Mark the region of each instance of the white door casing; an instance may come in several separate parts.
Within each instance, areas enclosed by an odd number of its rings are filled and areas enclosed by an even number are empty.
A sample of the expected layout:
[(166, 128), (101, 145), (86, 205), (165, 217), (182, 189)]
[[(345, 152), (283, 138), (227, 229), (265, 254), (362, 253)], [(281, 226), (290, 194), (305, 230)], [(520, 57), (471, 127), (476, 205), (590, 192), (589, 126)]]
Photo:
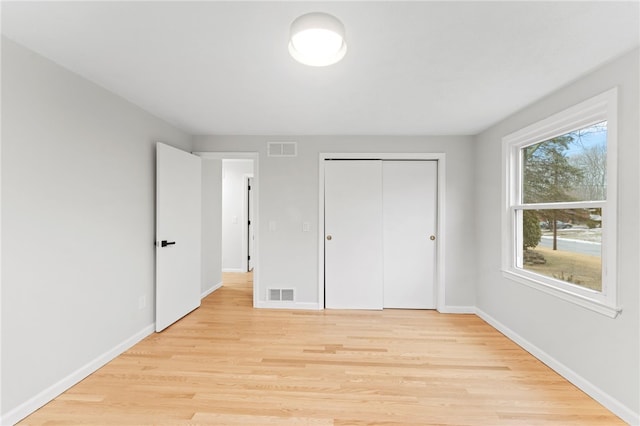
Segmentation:
[(324, 201), (325, 213), (324, 217), (325, 283), (325, 307), (337, 309), (383, 309), (383, 291), (382, 202), (382, 166), (380, 161), (365, 160), (367, 161), (326, 161), (324, 168)]
[(196, 308), (200, 305), (201, 265), (201, 158), (191, 154), (161, 143), (157, 143), (156, 200), (156, 332), (161, 331)]
[(384, 303), (384, 308), (432, 309), (436, 308), (435, 290), (435, 265), (437, 194), (437, 161), (383, 161), (383, 181)]

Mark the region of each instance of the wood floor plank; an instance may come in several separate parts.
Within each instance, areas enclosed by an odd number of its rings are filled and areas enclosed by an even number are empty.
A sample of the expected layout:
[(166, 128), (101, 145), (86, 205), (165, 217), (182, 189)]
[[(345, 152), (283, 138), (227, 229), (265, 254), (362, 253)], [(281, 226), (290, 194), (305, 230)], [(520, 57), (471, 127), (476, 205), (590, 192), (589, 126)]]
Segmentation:
[(443, 315), (433, 311), (399, 310), (369, 311), (333, 311), (258, 310), (252, 308), (251, 274), (225, 274), (223, 287), (205, 299), (200, 308), (159, 334), (150, 336), (21, 422), (25, 425), (200, 425), (286, 425), (339, 426), (386, 425), (390, 426), (437, 425), (624, 425), (621, 420), (480, 319), (472, 315)]

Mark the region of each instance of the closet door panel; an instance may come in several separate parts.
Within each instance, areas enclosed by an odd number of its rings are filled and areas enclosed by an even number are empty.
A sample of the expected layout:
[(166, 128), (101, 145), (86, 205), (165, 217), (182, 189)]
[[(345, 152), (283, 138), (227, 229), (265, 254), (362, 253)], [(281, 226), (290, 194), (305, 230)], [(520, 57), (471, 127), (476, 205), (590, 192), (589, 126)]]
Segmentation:
[(377, 160), (325, 161), (325, 308), (344, 309), (382, 309), (383, 302), (382, 179), (382, 162)]
[(436, 308), (435, 287), (435, 255), (436, 241), (431, 238), (436, 237), (437, 185), (437, 161), (383, 161), (383, 230), (384, 248), (383, 252), (384, 264), (384, 308), (432, 309)]

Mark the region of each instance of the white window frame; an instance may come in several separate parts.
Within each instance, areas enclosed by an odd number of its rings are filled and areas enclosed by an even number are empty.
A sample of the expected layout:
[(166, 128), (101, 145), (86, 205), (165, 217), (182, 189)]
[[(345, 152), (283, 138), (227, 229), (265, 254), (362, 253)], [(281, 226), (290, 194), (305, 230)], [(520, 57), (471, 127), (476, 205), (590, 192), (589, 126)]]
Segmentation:
[[(502, 177), (503, 196), (502, 221), (502, 274), (507, 278), (610, 317), (615, 318), (621, 311), (617, 299), (617, 202), (617, 87), (504, 137), (502, 141), (503, 172)], [(596, 291), (539, 274), (521, 268), (522, 243), (519, 239), (518, 221), (516, 216), (525, 209), (590, 208), (603, 207), (602, 224), (602, 292)], [(607, 199), (603, 201), (595, 201), (556, 203), (522, 204), (521, 165), (521, 148), (548, 140), (603, 121), (607, 121)]]

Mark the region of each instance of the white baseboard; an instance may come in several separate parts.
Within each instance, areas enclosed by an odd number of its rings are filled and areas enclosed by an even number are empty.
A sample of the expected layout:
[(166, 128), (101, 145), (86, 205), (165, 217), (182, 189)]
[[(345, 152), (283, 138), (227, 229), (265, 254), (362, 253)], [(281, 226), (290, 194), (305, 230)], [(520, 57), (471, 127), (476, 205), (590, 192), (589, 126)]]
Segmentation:
[(476, 308), (476, 314), (490, 325), (538, 359), (605, 407), (623, 420), (631, 425), (640, 425), (640, 414), (635, 412), (571, 369), (554, 358), (550, 355), (492, 317), (480, 309)]
[(240, 273), (246, 273), (247, 271), (241, 268), (222, 268), (221, 272), (225, 272)]
[[(278, 301), (258, 301), (256, 306), (256, 308), (277, 309), (290, 309), (313, 310), (323, 310), (324, 308), (317, 303), (286, 302)], [(438, 310), (438, 312), (448, 314), (475, 314), (477, 309), (473, 306), (446, 306)]]
[(445, 305), (445, 306), (438, 309), (439, 314), (440, 313), (449, 314), (475, 314), (477, 309), (473, 306), (455, 306)]
[(147, 326), (135, 334), (67, 376), (5, 414), (0, 420), (0, 425), (12, 425), (23, 419), (55, 398), (130, 348), (155, 331), (155, 323)]
[(201, 293), (201, 299), (203, 299), (207, 296), (209, 295), (223, 286), (223, 282), (219, 282), (208, 289)]
[(258, 301), (255, 307), (263, 309), (285, 309), (308, 310), (322, 310), (318, 303), (291, 302), (273, 301)]

